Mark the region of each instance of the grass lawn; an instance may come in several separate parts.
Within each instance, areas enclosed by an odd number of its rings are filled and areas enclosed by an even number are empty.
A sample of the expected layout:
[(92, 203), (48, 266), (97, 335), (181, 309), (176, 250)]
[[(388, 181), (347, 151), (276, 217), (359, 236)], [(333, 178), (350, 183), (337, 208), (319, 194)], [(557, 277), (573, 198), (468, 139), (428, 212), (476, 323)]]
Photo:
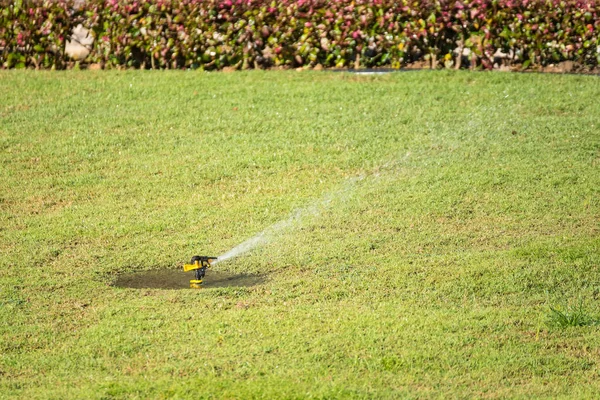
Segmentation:
[[(43, 398), (457, 398), (555, 397), (590, 398), (600, 396), (600, 161), (600, 82), (599, 77), (426, 71), (377, 76), (292, 71), (235, 73), (169, 72), (2, 72), (0, 81), (0, 397)], [(214, 267), (221, 272), (263, 274), (264, 281), (256, 286), (185, 290), (114, 288), (118, 274), (142, 270), (179, 269), (194, 254), (219, 255), (300, 209), (290, 228), (274, 232), (265, 245)], [(561, 327), (550, 308), (582, 314), (582, 326)]]

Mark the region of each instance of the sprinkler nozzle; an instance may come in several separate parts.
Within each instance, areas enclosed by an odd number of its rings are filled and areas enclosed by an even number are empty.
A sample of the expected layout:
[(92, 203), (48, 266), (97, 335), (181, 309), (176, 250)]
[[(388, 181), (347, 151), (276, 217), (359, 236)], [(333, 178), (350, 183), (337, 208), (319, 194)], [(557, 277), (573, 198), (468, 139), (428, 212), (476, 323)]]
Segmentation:
[(210, 267), (212, 262), (216, 261), (218, 257), (202, 256), (193, 256), (191, 260), (190, 264), (185, 264), (183, 268), (185, 272), (191, 271), (195, 271), (195, 279), (190, 280), (190, 288), (194, 288), (198, 289), (201, 288), (202, 280), (206, 273), (206, 269)]

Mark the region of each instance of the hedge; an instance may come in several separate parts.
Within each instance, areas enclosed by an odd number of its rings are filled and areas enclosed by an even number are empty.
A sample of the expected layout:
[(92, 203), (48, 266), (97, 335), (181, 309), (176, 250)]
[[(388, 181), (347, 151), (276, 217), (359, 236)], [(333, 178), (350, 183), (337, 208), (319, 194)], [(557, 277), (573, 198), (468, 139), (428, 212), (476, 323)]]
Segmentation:
[(0, 0), (0, 66), (5, 67), (63, 68), (68, 65), (64, 49), (73, 28), (79, 23), (90, 29), (95, 41), (86, 63), (95, 63), (106, 67), (221, 69), (227, 67), (242, 69), (251, 68), (321, 66), (326, 67), (401, 67), (409, 63), (424, 62), (433, 67), (461, 67), (492, 68), (499, 51), (504, 54), (504, 64), (518, 63), (524, 67), (541, 66), (566, 61), (572, 61), (587, 68), (596, 68), (600, 62), (600, 0), (476, 0), (472, 1), (448, 0), (278, 0), (90, 0), (76, 6), (72, 0), (24, 0), (12, 1)]

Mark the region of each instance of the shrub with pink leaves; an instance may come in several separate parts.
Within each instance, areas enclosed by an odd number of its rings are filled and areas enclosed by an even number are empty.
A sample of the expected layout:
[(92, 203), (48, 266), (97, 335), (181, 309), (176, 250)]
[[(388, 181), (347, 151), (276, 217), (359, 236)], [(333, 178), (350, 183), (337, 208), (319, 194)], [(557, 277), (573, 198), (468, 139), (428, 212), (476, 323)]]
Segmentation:
[(241, 69), (253, 68), (317, 66), (345, 68), (350, 67), (399, 67), (419, 61), (435, 68), (467, 67), (489, 69), (496, 63), (541, 66), (570, 60), (588, 69), (597, 67), (600, 62), (600, 0), (416, 0), (295, 0), (87, 0), (76, 10), (71, 0), (23, 0), (4, 3), (0, 17), (0, 62), (5, 68), (29, 66), (44, 67), (61, 67), (65, 65), (64, 40), (78, 22), (90, 29), (95, 39), (93, 49), (86, 62), (101, 64), (105, 67), (220, 69), (226, 67)]
[(74, 27), (73, 23), (78, 20), (76, 11), (71, 0), (18, 1), (8, 1), (0, 0), (0, 67), (7, 68), (22, 68), (29, 66), (40, 68), (65, 68), (65, 57), (64, 53), (66, 41)]

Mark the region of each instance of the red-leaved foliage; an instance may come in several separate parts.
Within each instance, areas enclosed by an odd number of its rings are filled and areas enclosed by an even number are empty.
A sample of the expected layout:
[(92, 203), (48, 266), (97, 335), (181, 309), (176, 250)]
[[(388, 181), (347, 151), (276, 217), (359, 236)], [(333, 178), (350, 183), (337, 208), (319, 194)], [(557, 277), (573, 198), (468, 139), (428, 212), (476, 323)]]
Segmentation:
[(50, 0), (10, 1), (0, 0), (0, 65), (6, 68), (31, 66), (42, 67), (61, 67), (65, 65), (64, 42), (78, 23), (90, 29), (95, 39), (93, 49), (86, 62), (99, 63), (107, 67), (178, 68), (265, 68), (275, 66), (295, 67), (320, 64), (325, 67), (369, 67), (386, 66), (398, 68), (408, 63), (425, 61), (433, 67), (467, 66), (490, 69), (497, 62), (538, 66), (569, 60), (591, 68), (600, 64), (600, 0), (476, 0), (472, 1), (448, 0), (278, 0), (89, 0), (75, 8), (72, 0)]

